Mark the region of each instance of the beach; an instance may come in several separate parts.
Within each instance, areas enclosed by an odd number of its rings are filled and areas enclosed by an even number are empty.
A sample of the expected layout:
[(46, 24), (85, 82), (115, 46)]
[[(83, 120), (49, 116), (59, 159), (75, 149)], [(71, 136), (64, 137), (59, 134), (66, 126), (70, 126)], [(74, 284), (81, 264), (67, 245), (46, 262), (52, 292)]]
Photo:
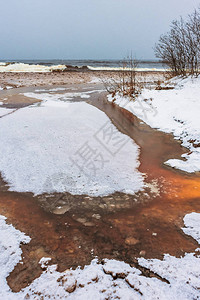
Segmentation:
[[(46, 72), (42, 73), (22, 72), (17, 72), (13, 73), (7, 72), (0, 72), (0, 86), (2, 89), (6, 89), (6, 87), (20, 87), (41, 86), (62, 85), (66, 84), (83, 83), (87, 83), (92, 81), (94, 83), (101, 82), (101, 78), (113, 78), (118, 77), (117, 71), (110, 72), (110, 71), (68, 71), (70, 72), (64, 71), (66, 72)], [(142, 80), (148, 82), (152, 82), (152, 76), (154, 77), (153, 81), (163, 81), (165, 77), (165, 72), (159, 71), (145, 71), (143, 72), (138, 72), (138, 77)]]
[[(87, 294), (90, 286), (91, 297), (105, 293), (105, 297), (109, 297), (109, 291), (114, 292), (113, 281), (117, 284), (117, 296), (121, 297), (124, 292), (129, 297), (139, 297), (135, 284), (153, 286), (155, 280), (154, 290), (141, 290), (146, 298), (156, 292), (161, 298), (166, 291), (171, 295), (185, 285), (173, 274), (171, 278), (165, 274), (156, 265), (156, 261), (167, 264), (167, 255), (163, 262), (163, 255), (169, 254), (169, 265), (181, 265), (181, 256), (184, 264), (189, 254), (191, 259), (188, 263), (196, 264), (195, 257), (191, 255), (198, 247), (198, 238), (189, 238), (182, 232), (188, 228), (196, 228), (191, 213), (200, 211), (198, 198), (200, 193), (200, 180), (199, 173), (188, 174), (165, 164), (169, 159), (179, 159), (188, 152), (187, 145), (182, 146), (179, 140), (175, 140), (172, 134), (153, 129), (154, 123), (149, 125), (141, 111), (141, 107), (134, 107), (135, 115), (124, 99), (108, 99), (104, 82), (119, 76), (117, 71), (82, 71), (27, 72), (0, 72), (0, 120), (1, 124), (0, 167), (2, 176), (0, 187), (0, 214), (8, 219), (1, 219), (1, 226), (16, 238), (15, 251), (17, 255), (6, 276), (2, 273), (3, 280), (7, 279), (11, 292), (7, 292), (7, 282), (2, 290), (3, 295), (12, 296), (12, 291), (19, 297), (44, 295), (61, 299), (66, 296), (71, 298)], [(138, 71), (136, 78), (148, 88), (158, 94), (166, 75), (165, 71)], [(94, 159), (81, 166), (76, 166), (89, 150)], [(156, 120), (155, 112), (148, 107), (147, 114)], [(109, 144), (112, 139), (108, 134), (110, 129), (115, 136), (113, 143)], [(52, 288), (45, 286), (49, 279), (52, 283)], [(78, 265), (85, 269), (84, 273), (79, 272)], [(183, 282), (187, 281), (189, 275), (185, 273)], [(189, 294), (195, 285), (192, 281)], [(2, 244), (6, 243), (2, 235)], [(149, 265), (152, 259), (153, 267)]]
[(1, 38), (0, 65), (0, 300), (200, 300), (200, 70), (200, 7), (197, 0), (187, 1), (93, 1), (67, 1), (11, 0), (1, 2), (0, 34)]

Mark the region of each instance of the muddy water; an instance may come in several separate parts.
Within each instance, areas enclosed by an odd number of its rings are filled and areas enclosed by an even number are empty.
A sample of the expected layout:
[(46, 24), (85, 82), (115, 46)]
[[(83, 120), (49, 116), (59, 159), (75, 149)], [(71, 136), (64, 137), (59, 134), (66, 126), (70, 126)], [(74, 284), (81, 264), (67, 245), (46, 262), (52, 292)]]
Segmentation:
[[(188, 175), (166, 166), (162, 163), (170, 158), (178, 158), (186, 151), (179, 142), (175, 141), (172, 136), (152, 129), (128, 112), (106, 101), (104, 93), (96, 93), (91, 96), (89, 103), (104, 111), (120, 131), (130, 136), (141, 148), (140, 158), (141, 164), (139, 170), (147, 175), (145, 181), (151, 188), (146, 187), (145, 191), (133, 196), (119, 193), (105, 197), (74, 196), (67, 193), (52, 195), (43, 195), (35, 198), (31, 194), (8, 192), (5, 183), (1, 182), (0, 197), (0, 214), (7, 216), (9, 222), (32, 238), (30, 244), (23, 246), (23, 265), (19, 264), (7, 279), (12, 289), (16, 291), (25, 286), (40, 274), (41, 270), (38, 264), (39, 259), (44, 256), (52, 257), (53, 264), (57, 262), (60, 270), (89, 263), (94, 256), (101, 258), (105, 257), (119, 259), (134, 264), (135, 258), (140, 256), (161, 258), (164, 252), (173, 255), (183, 255), (185, 251), (193, 251), (197, 246), (196, 242), (182, 233), (181, 228), (183, 224), (182, 219), (185, 214), (192, 211), (200, 212), (200, 178), (198, 174)], [(12, 91), (12, 102), (16, 101), (16, 91)], [(79, 90), (87, 89), (85, 85), (79, 86)], [(56, 210), (58, 205), (63, 207), (61, 211)]]

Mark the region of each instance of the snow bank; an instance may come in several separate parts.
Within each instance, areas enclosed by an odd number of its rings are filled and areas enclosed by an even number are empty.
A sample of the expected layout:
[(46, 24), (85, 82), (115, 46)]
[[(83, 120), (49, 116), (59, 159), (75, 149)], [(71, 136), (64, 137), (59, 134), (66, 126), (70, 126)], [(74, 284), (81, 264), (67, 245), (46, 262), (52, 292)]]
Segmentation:
[[(165, 163), (173, 167), (190, 173), (200, 171), (200, 122), (199, 118), (200, 106), (200, 78), (192, 78), (190, 77), (186, 79), (181, 79), (179, 78), (175, 80), (176, 85), (174, 89), (162, 90), (154, 90), (144, 89), (141, 96), (135, 102), (126, 100), (128, 98), (123, 98), (117, 95), (115, 103), (131, 112), (143, 120), (152, 127), (168, 133), (172, 133), (176, 139), (180, 139), (182, 141), (182, 145), (186, 147), (190, 150), (190, 153), (181, 156), (186, 160), (172, 159), (169, 160)], [(112, 101), (111, 96), (108, 96), (109, 101)], [(173, 83), (171, 80), (170, 87)]]
[(64, 65), (49, 66), (41, 65), (37, 65), (21, 63), (15, 63), (6, 65), (6, 64), (1, 63), (0, 66), (0, 72), (51, 72), (55, 70), (58, 71), (62, 71), (66, 69), (66, 66)]
[[(7, 285), (6, 278), (21, 258), (21, 254), (20, 243), (27, 243), (30, 239), (18, 231), (11, 225), (7, 225), (4, 217), (0, 217), (0, 298), (9, 300), (16, 299), (74, 299), (78, 300), (91, 299), (101, 300), (106, 299), (121, 299), (125, 300), (138, 299), (154, 300), (155, 299), (166, 300), (183, 299), (181, 300), (198, 299), (200, 296), (200, 256), (193, 253), (186, 253), (184, 257), (178, 258), (169, 255), (165, 255), (163, 260), (138, 258), (139, 264), (149, 269), (162, 278), (150, 277), (145, 277), (140, 270), (123, 262), (105, 259), (102, 264), (95, 258), (90, 265), (85, 266), (82, 271), (79, 267), (75, 270), (67, 270), (61, 273), (57, 271), (57, 265), (48, 266), (50, 258), (43, 258), (40, 262), (43, 269), (46, 268), (40, 277), (35, 280), (26, 288), (17, 293), (13, 293)], [(200, 227), (200, 214), (192, 213), (185, 216), (184, 221), (186, 227), (184, 231), (190, 228), (191, 232), (197, 232)], [(194, 238), (200, 241), (200, 233)]]
[(139, 166), (138, 155), (139, 157), (139, 148), (130, 138), (119, 132), (106, 115), (96, 108), (84, 102), (75, 102), (65, 101), (74, 95), (84, 98), (89, 96), (87, 92), (77, 94), (67, 93), (63, 95), (59, 94), (28, 94), (32, 97), (42, 98), (43, 102), (32, 106), (21, 109), (0, 119), (0, 170), (4, 179), (9, 185), (11, 191), (26, 192), (31, 192), (35, 194), (58, 192), (63, 192), (67, 191), (73, 194), (105, 195), (110, 194), (116, 191), (133, 194), (143, 188), (143, 176), (137, 169)]

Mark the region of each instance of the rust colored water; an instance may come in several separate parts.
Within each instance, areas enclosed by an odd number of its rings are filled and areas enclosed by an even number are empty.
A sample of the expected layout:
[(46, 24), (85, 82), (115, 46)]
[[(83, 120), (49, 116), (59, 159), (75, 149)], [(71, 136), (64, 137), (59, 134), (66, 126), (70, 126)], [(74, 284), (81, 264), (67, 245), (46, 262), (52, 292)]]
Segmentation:
[[(92, 218), (97, 212), (94, 207), (89, 211), (85, 210), (81, 215), (82, 219), (87, 218), (91, 222), (83, 222), (77, 219), (76, 213), (66, 213), (62, 215), (56, 215), (44, 210), (39, 204), (37, 197), (33, 197), (31, 194), (8, 192), (2, 182), (0, 194), (0, 213), (8, 218), (8, 222), (13, 224), (16, 228), (28, 234), (32, 239), (29, 245), (23, 245), (24, 264), (19, 264), (7, 280), (15, 292), (25, 286), (40, 274), (41, 270), (38, 264), (39, 259), (44, 256), (52, 257), (53, 263), (58, 263), (60, 270), (89, 263), (94, 256), (119, 259), (134, 264), (135, 258), (140, 256), (161, 258), (164, 252), (173, 255), (182, 255), (193, 250), (198, 247), (195, 241), (183, 234), (181, 228), (183, 224), (182, 218), (185, 214), (193, 211), (200, 212), (200, 178), (199, 174), (188, 175), (184, 173), (165, 166), (164, 162), (170, 158), (178, 158), (186, 151), (179, 142), (175, 141), (172, 136), (152, 129), (128, 112), (106, 101), (103, 95), (96, 94), (92, 97), (90, 103), (105, 112), (119, 130), (132, 138), (141, 147), (140, 160), (141, 164), (139, 170), (146, 175), (146, 183), (156, 181), (160, 191), (158, 196), (150, 198), (148, 202), (139, 201), (131, 208), (114, 211), (110, 210), (101, 214), (99, 218)], [(122, 198), (125, 195), (117, 195)], [(81, 212), (77, 209), (77, 215)]]

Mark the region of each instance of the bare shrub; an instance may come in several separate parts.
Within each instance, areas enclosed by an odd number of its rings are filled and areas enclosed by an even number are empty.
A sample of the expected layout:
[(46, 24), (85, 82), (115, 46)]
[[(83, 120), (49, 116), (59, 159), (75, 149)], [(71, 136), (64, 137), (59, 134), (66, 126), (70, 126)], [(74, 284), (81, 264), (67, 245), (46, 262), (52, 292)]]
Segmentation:
[(137, 77), (137, 73), (136, 69), (138, 65), (138, 61), (130, 56), (125, 59), (121, 62), (119, 66), (119, 70), (117, 72), (116, 71), (114, 76), (108, 78), (104, 77), (101, 78), (102, 81), (107, 91), (114, 96), (118, 93), (121, 95), (131, 97), (129, 98), (134, 99), (141, 93), (142, 85), (140, 81), (139, 81)]

